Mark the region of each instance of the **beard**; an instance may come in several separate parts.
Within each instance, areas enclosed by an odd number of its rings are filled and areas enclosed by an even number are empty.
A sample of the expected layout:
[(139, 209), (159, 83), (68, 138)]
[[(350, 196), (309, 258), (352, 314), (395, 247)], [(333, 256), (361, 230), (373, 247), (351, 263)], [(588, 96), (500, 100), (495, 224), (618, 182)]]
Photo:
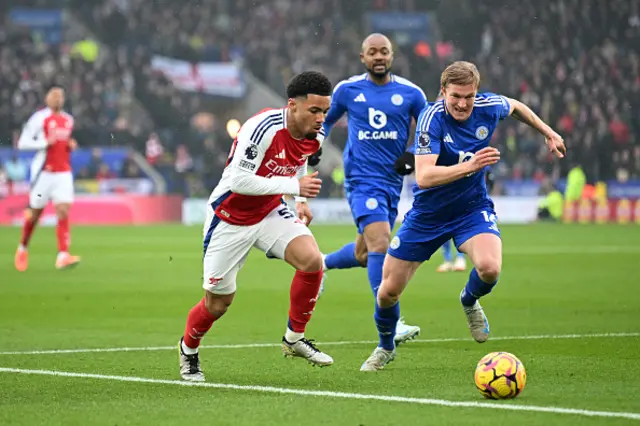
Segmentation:
[(304, 135), (305, 139), (309, 140), (313, 140), (317, 138), (318, 134), (318, 132), (314, 131), (310, 131), (312, 132), (309, 132)]
[(366, 71), (376, 78), (383, 78), (387, 76), (391, 71), (391, 67), (386, 64), (384, 64), (385, 70), (382, 72), (378, 72), (374, 71), (375, 65), (371, 68), (365, 66)]

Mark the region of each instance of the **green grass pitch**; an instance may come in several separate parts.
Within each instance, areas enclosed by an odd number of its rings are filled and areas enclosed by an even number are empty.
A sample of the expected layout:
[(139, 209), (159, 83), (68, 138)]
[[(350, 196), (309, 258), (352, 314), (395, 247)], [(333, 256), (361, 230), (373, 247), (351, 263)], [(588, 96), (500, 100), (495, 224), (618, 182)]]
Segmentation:
[[(402, 313), (408, 323), (422, 326), (421, 340), (399, 347), (397, 359), (380, 373), (360, 373), (359, 367), (373, 349), (376, 335), (372, 315), (373, 301), (364, 270), (331, 271), (306, 334), (336, 360), (332, 368), (313, 368), (301, 359), (284, 359), (278, 346), (286, 323), (292, 268), (255, 250), (239, 275), (237, 299), (225, 317), (216, 323), (204, 342), (201, 356), (208, 382), (236, 387), (188, 387), (178, 385), (177, 346), (189, 308), (201, 298), (201, 231), (199, 227), (166, 226), (146, 227), (78, 227), (73, 230), (73, 251), (83, 257), (82, 265), (71, 271), (54, 270), (56, 242), (53, 228), (40, 228), (35, 233), (30, 252), (30, 270), (17, 273), (12, 264), (19, 228), (0, 228), (0, 425), (283, 425), (471, 425), (482, 424), (553, 425), (640, 424), (640, 301), (637, 275), (640, 256), (640, 226), (531, 225), (502, 227), (504, 246), (503, 272), (496, 290), (482, 301), (491, 324), (492, 338), (483, 345), (472, 342), (457, 298), (468, 274), (434, 272), (441, 255), (421, 267), (402, 298)], [(529, 377), (525, 391), (514, 401), (486, 402), (473, 386), (473, 371), (477, 360), (490, 351), (514, 352), (524, 363)], [(323, 251), (336, 250), (355, 236), (354, 227), (312, 226)], [(148, 348), (148, 350), (48, 353), (49, 349)], [(56, 372), (80, 373), (68, 378)], [(561, 413), (557, 408), (579, 410)], [(500, 409), (511, 406), (521, 411)]]

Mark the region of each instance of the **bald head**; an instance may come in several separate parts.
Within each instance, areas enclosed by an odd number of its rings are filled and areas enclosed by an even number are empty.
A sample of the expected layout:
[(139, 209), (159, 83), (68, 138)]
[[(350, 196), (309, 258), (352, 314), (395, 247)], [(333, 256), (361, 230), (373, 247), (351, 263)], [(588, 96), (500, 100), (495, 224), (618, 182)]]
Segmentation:
[(367, 51), (370, 46), (386, 46), (392, 52), (392, 45), (390, 40), (384, 35), (380, 33), (372, 33), (363, 40), (361, 47), (361, 51), (363, 52)]
[(373, 33), (366, 37), (362, 44), (360, 56), (361, 60), (369, 74), (373, 79), (382, 83), (386, 83), (390, 72), (393, 59), (393, 53), (391, 41), (385, 35), (378, 33)]

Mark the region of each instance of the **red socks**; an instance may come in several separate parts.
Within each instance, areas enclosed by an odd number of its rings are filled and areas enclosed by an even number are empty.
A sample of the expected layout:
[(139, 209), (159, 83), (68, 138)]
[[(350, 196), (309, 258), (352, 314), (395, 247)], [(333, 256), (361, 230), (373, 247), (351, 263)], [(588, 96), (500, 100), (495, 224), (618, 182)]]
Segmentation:
[[(289, 328), (292, 332), (303, 333), (315, 307), (323, 273), (322, 270), (315, 272), (306, 272), (296, 271), (292, 283), (290, 293)], [(184, 345), (189, 348), (194, 349), (198, 348), (202, 338), (210, 329), (217, 318), (212, 315), (205, 307), (205, 300), (204, 298), (194, 306), (188, 314), (185, 332), (183, 337)]]
[(188, 315), (184, 337), (184, 344), (189, 348), (195, 349), (199, 347), (201, 339), (211, 328), (216, 318), (206, 309), (204, 297), (201, 301), (192, 308)]
[(68, 252), (70, 243), (69, 222), (68, 217), (63, 219), (58, 218), (57, 228), (58, 252), (60, 253), (64, 253)]
[(20, 243), (22, 246), (27, 247), (31, 237), (36, 225), (36, 222), (31, 219), (33, 218), (28, 218), (24, 221)]
[(315, 307), (323, 273), (322, 269), (316, 272), (308, 272), (296, 271), (291, 285), (290, 294), (289, 327), (292, 331), (299, 333), (303, 333)]

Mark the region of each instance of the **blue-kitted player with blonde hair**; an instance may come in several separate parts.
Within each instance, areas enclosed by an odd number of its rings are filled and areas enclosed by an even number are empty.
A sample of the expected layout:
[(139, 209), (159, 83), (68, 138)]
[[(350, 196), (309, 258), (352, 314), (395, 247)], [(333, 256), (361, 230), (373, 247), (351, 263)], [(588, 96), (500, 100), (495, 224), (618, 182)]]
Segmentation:
[(375, 317), (380, 343), (361, 367), (361, 371), (377, 371), (395, 358), (394, 333), (399, 316), (398, 302), (401, 294), (420, 265), (427, 260), (447, 241), (452, 239), (459, 250), (468, 255), (474, 267), (460, 295), (461, 304), (473, 339), (481, 343), (489, 338), (489, 323), (478, 300), (492, 291), (498, 280), (502, 264), (502, 244), (493, 204), (487, 193), (484, 170), (500, 161), (499, 150), (488, 146), (498, 122), (510, 115), (535, 129), (543, 135), (550, 151), (561, 159), (567, 151), (561, 137), (529, 108), (519, 101), (491, 93), (478, 93), (480, 76), (475, 64), (459, 61), (448, 66), (441, 76), (441, 89), (444, 99), (433, 103), (422, 111), (418, 120), (415, 141), (415, 171), (414, 202), (392, 242), (384, 262), (383, 277), (378, 293)]

